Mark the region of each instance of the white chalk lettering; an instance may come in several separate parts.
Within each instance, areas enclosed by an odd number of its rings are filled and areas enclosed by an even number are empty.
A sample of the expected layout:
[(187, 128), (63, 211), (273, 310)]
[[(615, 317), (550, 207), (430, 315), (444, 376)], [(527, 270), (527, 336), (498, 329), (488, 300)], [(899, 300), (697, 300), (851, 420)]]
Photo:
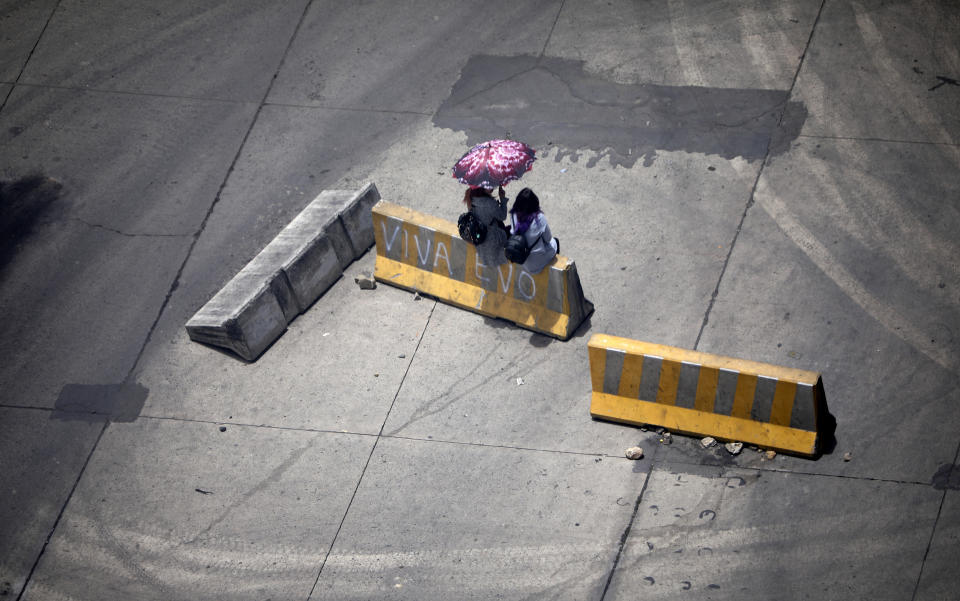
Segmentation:
[(483, 274), (483, 269), (487, 266), (481, 262), (480, 259), (479, 253), (475, 253), (475, 274), (477, 279), (483, 282), (488, 283), (490, 282), (490, 278), (484, 277)]
[(404, 236), (403, 237), (403, 251), (402, 255), (405, 259), (409, 257), (409, 242), (408, 238), (409, 238), (408, 232), (405, 228), (403, 231)]
[(497, 270), (499, 283), (500, 283), (501, 292), (505, 294), (509, 291), (511, 282), (513, 278), (513, 262), (507, 264), (509, 267), (508, 276), (505, 282), (504, 279), (502, 269), (503, 265), (499, 266)]
[[(517, 290), (524, 299), (528, 301), (533, 299), (536, 295), (536, 284), (534, 279), (529, 272), (525, 270), (521, 270), (518, 276), (517, 283)], [(525, 291), (523, 286), (524, 278), (529, 282), (529, 294)]]
[(382, 220), (381, 224), (383, 232), (383, 236), (385, 247), (386, 252), (389, 253), (396, 239), (397, 234), (400, 229), (400, 225), (397, 225), (394, 230), (393, 234), (388, 240), (386, 224), (386, 220)]
[(418, 235), (414, 235), (415, 242), (417, 249), (418, 261), (418, 265), (422, 266), (426, 265), (428, 260), (431, 246), (432, 242), (432, 239), (428, 239), (426, 242), (426, 251), (421, 253), (421, 248)]
[(438, 241), (436, 247), (436, 251), (434, 263), (434, 270), (438, 266), (439, 260), (442, 258), (446, 263), (448, 271), (448, 274), (451, 278), (453, 275), (452, 268), (446, 247), (443, 242)]

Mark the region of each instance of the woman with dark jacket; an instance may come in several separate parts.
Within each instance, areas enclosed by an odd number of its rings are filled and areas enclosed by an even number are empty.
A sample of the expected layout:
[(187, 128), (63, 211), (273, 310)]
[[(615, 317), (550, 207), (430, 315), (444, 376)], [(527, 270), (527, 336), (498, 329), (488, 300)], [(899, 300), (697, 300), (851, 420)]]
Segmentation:
[(487, 234), (483, 242), (477, 246), (477, 251), (483, 264), (494, 267), (506, 262), (504, 250), (508, 236), (503, 222), (506, 218), (508, 201), (502, 186), (498, 190), (499, 199), (495, 199), (492, 195), (492, 191), (481, 187), (466, 190), (463, 201), (467, 206), (468, 210), (476, 216), (478, 220), (487, 226)]
[(518, 194), (511, 210), (512, 233), (523, 235), (530, 251), (526, 260), (523, 264), (524, 269), (532, 274), (539, 273), (555, 257), (559, 250), (559, 242), (552, 235), (545, 216), (540, 209), (539, 199), (533, 191), (528, 188), (523, 188)]

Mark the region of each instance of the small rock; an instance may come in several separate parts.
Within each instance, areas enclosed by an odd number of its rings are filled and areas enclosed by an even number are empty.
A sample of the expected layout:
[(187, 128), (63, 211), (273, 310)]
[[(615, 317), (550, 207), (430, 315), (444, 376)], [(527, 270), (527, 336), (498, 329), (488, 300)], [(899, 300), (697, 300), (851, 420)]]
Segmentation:
[(219, 429), (220, 432), (225, 432), (227, 430), (226, 426), (220, 426)]
[(406, 358), (406, 355), (401, 353), (401, 354), (398, 355), (398, 358), (402, 358), (400, 359)]
[(669, 445), (672, 444), (672, 433), (666, 431), (661, 434), (660, 442), (665, 445)]
[(423, 298), (422, 297), (419, 293), (420, 292), (415, 292), (413, 299), (415, 301), (419, 301)]
[(523, 381), (522, 377), (517, 377), (516, 380), (516, 384), (519, 386), (524, 384), (524, 379)]
[(848, 452), (845, 452), (843, 456), (843, 460), (844, 462), (848, 462), (852, 460), (852, 453)]
[(700, 443), (703, 448), (709, 448), (715, 446), (718, 442), (712, 437), (706, 437), (701, 439)]
[(376, 282), (372, 275), (365, 273), (355, 277), (355, 281), (361, 289), (365, 290), (376, 289)]
[(625, 452), (625, 457), (632, 460), (638, 460), (643, 458), (644, 454), (643, 449), (639, 447), (630, 447)]
[(777, 453), (775, 451), (771, 450), (767, 450), (766, 452), (765, 450), (765, 458), (768, 460), (772, 460), (776, 457)]
[(658, 435), (662, 435), (665, 431), (665, 429), (661, 427), (657, 427), (655, 430), (655, 431)]
[(736, 455), (740, 453), (743, 447), (743, 443), (739, 442), (729, 442), (724, 445), (725, 449), (731, 454)]

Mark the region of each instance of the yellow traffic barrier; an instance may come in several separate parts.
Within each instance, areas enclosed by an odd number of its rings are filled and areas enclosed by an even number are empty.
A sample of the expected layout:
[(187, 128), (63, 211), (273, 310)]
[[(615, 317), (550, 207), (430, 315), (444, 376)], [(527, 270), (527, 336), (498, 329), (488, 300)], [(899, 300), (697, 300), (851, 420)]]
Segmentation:
[(637, 425), (656, 425), (672, 431), (752, 444), (765, 448), (811, 456), (818, 454), (818, 418), (826, 417), (826, 406), (821, 377), (818, 373), (722, 356), (595, 333), (590, 339), (588, 347), (592, 386), (591, 415), (596, 418)]
[(559, 255), (538, 274), (530, 274), (521, 265), (508, 262), (497, 267), (483, 264), (474, 246), (460, 238), (456, 224), (381, 200), (372, 210), (377, 255), (374, 277), (380, 282), (432, 296), (441, 301), (488, 316), (506, 319), (522, 327), (566, 340), (593, 311), (593, 305), (584, 298), (575, 263), (571, 260)]

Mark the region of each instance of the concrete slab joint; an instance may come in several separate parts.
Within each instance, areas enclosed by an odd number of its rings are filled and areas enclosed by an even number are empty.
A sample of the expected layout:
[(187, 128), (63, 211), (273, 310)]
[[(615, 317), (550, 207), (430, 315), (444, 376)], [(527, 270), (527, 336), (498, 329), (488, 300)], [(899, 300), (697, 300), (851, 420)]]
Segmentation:
[(289, 323), (313, 304), (342, 274), (344, 269), (374, 244), (374, 233), (370, 209), (381, 199), (376, 187), (372, 182), (357, 191), (341, 190), (325, 190), (306, 207), (255, 257), (186, 322), (186, 329), (191, 340), (229, 349), (248, 361), (254, 361), (285, 331)]

